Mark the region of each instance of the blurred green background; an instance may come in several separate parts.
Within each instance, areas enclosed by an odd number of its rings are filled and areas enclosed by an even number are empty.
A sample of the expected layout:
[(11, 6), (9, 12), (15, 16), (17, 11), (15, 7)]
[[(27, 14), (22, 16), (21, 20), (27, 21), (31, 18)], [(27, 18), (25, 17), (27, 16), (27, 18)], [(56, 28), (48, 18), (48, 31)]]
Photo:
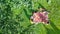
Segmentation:
[[(0, 0), (0, 34), (60, 34), (60, 0)], [(49, 25), (43, 24), (42, 23), (35, 25), (31, 25), (30, 20), (30, 16), (33, 14), (31, 13), (35, 11), (39, 9), (38, 8), (42, 7), (43, 8), (44, 7), (48, 12), (49, 10), (49, 14), (50, 24)]]

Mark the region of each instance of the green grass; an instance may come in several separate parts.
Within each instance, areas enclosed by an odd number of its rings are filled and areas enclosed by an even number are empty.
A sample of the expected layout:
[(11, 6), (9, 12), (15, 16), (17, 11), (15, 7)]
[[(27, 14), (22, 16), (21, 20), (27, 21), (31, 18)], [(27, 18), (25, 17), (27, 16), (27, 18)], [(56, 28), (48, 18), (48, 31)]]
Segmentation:
[[(51, 13), (49, 14), (50, 24), (49, 25), (45, 25), (45, 24), (39, 24), (35, 26), (34, 31), (33, 32), (35, 32), (35, 34), (60, 34), (60, 10), (59, 9), (60, 9), (60, 7), (59, 7), (60, 5), (59, 5), (59, 0), (51, 0), (51, 3), (49, 5), (46, 0), (42, 0), (40, 1), (40, 0), (38, 0), (37, 2), (35, 0), (34, 7), (32, 7), (34, 10), (37, 10), (38, 9), (38, 6), (41, 6), (38, 3), (39, 3)], [(27, 22), (24, 21), (25, 23), (29, 24), (27, 23), (29, 19), (29, 16), (28, 16), (30, 12), (29, 12), (28, 8), (26, 9), (27, 11), (24, 12), (25, 13), (24, 15), (26, 15), (26, 17), (28, 17), (26, 18)], [(33, 3), (34, 1), (32, 1)], [(26, 12), (26, 13), (25, 13)], [(27, 18), (28, 18), (28, 19)], [(29, 23), (30, 23), (30, 22)], [(28, 26), (28, 25), (27, 26)]]
[[(14, 0), (14, 1), (8, 2), (9, 0), (7, 0), (5, 1), (7, 5), (12, 6), (10, 8), (12, 12), (12, 15), (11, 16), (7, 15), (9, 12), (7, 12), (7, 14), (6, 14), (7, 16), (6, 16), (7, 17), (6, 20), (4, 21), (5, 24), (3, 24), (3, 22), (0, 21), (2, 25), (0, 26), (1, 28), (0, 28), (0, 33), (3, 34), (5, 33), (5, 34), (21, 34), (22, 33), (22, 34), (31, 34), (32, 33), (32, 34), (60, 34), (60, 0), (49, 0), (48, 3), (47, 0), (27, 0), (25, 1), (25, 0), (17, 0), (17, 1)], [(39, 9), (38, 8), (42, 7), (43, 8), (44, 7), (46, 10), (49, 11), (49, 20), (50, 20), (50, 24), (48, 25), (40, 23), (40, 24), (34, 25), (31, 26), (30, 17), (32, 15), (32, 12), (33, 12)], [(9, 6), (7, 10), (5, 10), (5, 7), (7, 7), (7, 6), (5, 6), (5, 4), (3, 4), (4, 2), (3, 3), (0, 3), (0, 4), (2, 4), (2, 5), (0, 5), (0, 8), (3, 8), (1, 9), (3, 12), (2, 12), (2, 16), (4, 13), (3, 13), (4, 11), (10, 11), (10, 10), (8, 10), (9, 9)], [(2, 20), (3, 18), (0, 17), (0, 20)], [(49, 1), (51, 1), (51, 3), (48, 4)], [(2, 26), (5, 28), (2, 28)], [(18, 2), (20, 2), (20, 4)], [(7, 16), (9, 16), (9, 18)], [(9, 4), (9, 3), (11, 3)], [(1, 7), (1, 6), (3, 6)], [(10, 25), (8, 26), (8, 25)], [(9, 27), (9, 26), (11, 26)], [(7, 33), (7, 32), (9, 32)], [(5, 16), (4, 16), (5, 17)], [(7, 21), (8, 20), (8, 21)], [(7, 30), (7, 31), (6, 31)], [(21, 31), (22, 31), (22, 32)]]

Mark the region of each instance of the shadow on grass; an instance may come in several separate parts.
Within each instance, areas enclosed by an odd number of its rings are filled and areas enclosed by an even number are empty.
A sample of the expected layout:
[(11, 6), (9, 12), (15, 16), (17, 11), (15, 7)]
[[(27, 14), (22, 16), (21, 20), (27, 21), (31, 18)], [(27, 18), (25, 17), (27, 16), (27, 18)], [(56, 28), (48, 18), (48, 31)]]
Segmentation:
[(47, 34), (60, 34), (60, 31), (52, 21), (50, 21), (50, 24), (53, 29), (51, 29), (47, 28), (44, 24), (45, 29), (47, 30)]
[(26, 9), (23, 9), (25, 14), (26, 15), (29, 20), (31, 15), (28, 14)]
[[(30, 17), (33, 16), (28, 14), (26, 9), (23, 9), (25, 14), (30, 21)], [(37, 12), (37, 10), (32, 10), (32, 8), (30, 12), (33, 14), (35, 12)]]

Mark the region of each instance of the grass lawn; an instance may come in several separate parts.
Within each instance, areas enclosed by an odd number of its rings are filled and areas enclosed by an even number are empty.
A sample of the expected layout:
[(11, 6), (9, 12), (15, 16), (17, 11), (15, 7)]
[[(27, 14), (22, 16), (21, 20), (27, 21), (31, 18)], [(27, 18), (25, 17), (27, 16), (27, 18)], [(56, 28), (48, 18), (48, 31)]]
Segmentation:
[[(0, 25), (0, 32), (1, 34), (60, 34), (60, 0), (14, 0), (14, 2), (13, 1), (11, 2), (9, 0), (6, 0), (7, 3), (9, 6), (13, 6), (13, 7), (10, 7), (11, 10), (12, 12), (12, 16), (11, 16), (7, 18), (4, 22), (6, 24)], [(37, 9), (41, 7), (43, 8), (44, 7), (49, 12), (49, 20), (50, 20), (50, 24), (47, 25), (45, 24), (40, 23), (36, 25), (33, 25), (31, 26), (30, 16), (31, 17), (32, 13), (33, 12), (39, 9)], [(0, 5), (0, 8), (3, 8), (2, 10), (6, 10), (4, 9), (4, 4)], [(6, 14), (8, 17), (9, 15), (7, 15), (9, 12)], [(1, 19), (4, 19), (0, 17), (0, 21)], [(8, 9), (9, 9), (8, 7), (7, 11), (9, 11)], [(3, 22), (0, 22), (2, 24)], [(4, 28), (1, 27), (4, 26)], [(0, 2), (0, 4), (2, 3)], [(20, 4), (18, 2), (20, 2)], [(8, 19), (8, 18), (10, 18), (10, 19)], [(9, 26), (11, 26), (10, 28)], [(14, 3), (14, 2), (16, 2)], [(7, 20), (9, 20), (7, 21)], [(21, 20), (19, 21), (19, 20)], [(10, 25), (8, 26), (8, 25)], [(9, 2), (8, 1), (9, 1)], [(10, 4), (9, 4), (10, 3)], [(15, 4), (16, 3), (16, 4)], [(2, 7), (1, 7), (2, 6)], [(4, 12), (4, 11), (3, 11)], [(1, 15), (1, 14), (0, 14)], [(2, 14), (3, 15), (3, 14)], [(10, 18), (11, 17), (11, 18)], [(7, 31), (6, 31), (7, 30)]]

